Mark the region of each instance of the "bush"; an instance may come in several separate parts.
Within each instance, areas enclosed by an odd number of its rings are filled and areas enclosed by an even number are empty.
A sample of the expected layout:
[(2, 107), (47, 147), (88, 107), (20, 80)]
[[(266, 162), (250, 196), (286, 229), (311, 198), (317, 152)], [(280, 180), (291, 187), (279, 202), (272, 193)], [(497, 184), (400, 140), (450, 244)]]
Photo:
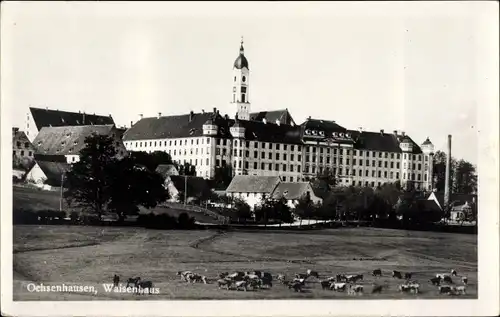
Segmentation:
[(195, 227), (195, 218), (193, 217), (188, 217), (190, 216), (186, 213), (184, 212), (180, 214), (179, 215), (177, 221), (177, 228), (180, 229), (191, 229)]

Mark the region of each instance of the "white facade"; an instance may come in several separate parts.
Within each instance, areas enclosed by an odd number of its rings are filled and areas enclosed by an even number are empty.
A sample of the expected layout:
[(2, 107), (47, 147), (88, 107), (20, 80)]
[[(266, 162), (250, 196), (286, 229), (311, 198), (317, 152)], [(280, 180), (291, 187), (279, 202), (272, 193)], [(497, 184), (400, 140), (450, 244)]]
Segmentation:
[(33, 167), (28, 173), (26, 177), (26, 181), (31, 183), (38, 184), (43, 184), (43, 182), (48, 178), (38, 164), (37, 162)]

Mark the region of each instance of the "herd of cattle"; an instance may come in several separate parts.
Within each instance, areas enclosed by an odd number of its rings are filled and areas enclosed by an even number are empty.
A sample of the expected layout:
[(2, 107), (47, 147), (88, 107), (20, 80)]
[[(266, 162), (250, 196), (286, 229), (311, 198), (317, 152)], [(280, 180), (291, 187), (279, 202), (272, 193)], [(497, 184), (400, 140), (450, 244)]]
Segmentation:
[[(323, 290), (330, 290), (340, 292), (346, 292), (350, 295), (362, 295), (364, 292), (364, 285), (357, 283), (363, 280), (363, 274), (356, 274), (350, 275), (340, 274), (324, 279), (320, 279), (318, 272), (308, 269), (306, 273), (298, 273), (290, 280), (283, 274), (279, 274), (275, 277), (278, 282), (293, 291), (298, 292), (302, 292), (307, 280), (312, 277), (318, 280)], [(244, 291), (260, 289), (264, 287), (269, 288), (273, 287), (273, 276), (268, 272), (256, 271), (248, 272), (220, 273), (216, 279), (216, 283), (219, 289), (236, 290), (242, 290)], [(452, 269), (450, 273), (439, 273), (429, 280), (432, 285), (437, 286), (438, 294), (457, 295), (465, 294), (468, 281), (466, 276), (461, 276), (461, 281), (463, 285), (457, 285), (453, 279), (457, 274), (456, 270)], [(411, 293), (418, 294), (420, 289), (420, 284), (416, 281), (412, 279), (413, 274), (396, 271), (392, 271), (392, 278), (404, 280), (406, 281), (398, 286), (398, 291), (404, 293)], [(209, 279), (205, 276), (189, 271), (181, 271), (176, 273), (182, 280), (188, 283), (192, 283), (201, 282), (205, 284), (209, 284)], [(387, 286), (378, 284), (374, 284), (370, 293), (381, 293)], [(377, 277), (382, 277), (382, 269), (377, 269), (372, 271), (372, 276)]]

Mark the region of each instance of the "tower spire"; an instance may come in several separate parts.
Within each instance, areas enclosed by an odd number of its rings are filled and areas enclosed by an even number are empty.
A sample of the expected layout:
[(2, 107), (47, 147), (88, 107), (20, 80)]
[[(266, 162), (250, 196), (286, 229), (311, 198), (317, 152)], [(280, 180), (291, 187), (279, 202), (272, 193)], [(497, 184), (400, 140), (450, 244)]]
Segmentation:
[(243, 36), (241, 36), (240, 49), (240, 54), (243, 54), (244, 53), (244, 49), (243, 44), (244, 43)]

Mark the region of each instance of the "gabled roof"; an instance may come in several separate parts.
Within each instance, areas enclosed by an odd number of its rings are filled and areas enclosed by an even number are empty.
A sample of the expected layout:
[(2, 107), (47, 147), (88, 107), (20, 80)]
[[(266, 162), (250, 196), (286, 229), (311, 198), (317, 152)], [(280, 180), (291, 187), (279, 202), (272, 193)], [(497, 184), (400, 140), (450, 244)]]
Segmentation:
[(199, 197), (210, 194), (211, 191), (206, 180), (200, 177), (190, 176), (185, 177), (185, 176), (174, 175), (170, 175), (166, 181), (170, 180), (178, 191), (184, 192), (187, 184), (187, 197)]
[[(211, 113), (195, 113), (191, 114), (148, 118), (143, 118), (126, 131), (123, 137), (123, 141), (177, 138), (198, 137), (203, 136), (203, 124), (211, 119), (218, 129), (217, 137), (229, 139), (233, 137), (230, 133), (230, 128), (235, 124), (235, 120)], [(239, 125), (245, 128), (245, 140), (257, 140), (263, 142), (272, 142), (281, 143), (300, 144), (300, 128), (295, 126), (258, 121), (238, 120)]]
[(279, 120), (281, 124), (294, 125), (296, 125), (291, 115), (288, 110), (289, 109), (284, 109), (280, 110), (255, 112), (254, 112), (250, 114), (250, 120), (257, 121), (263, 121), (264, 118), (269, 123), (276, 123), (277, 120)]
[(271, 194), (279, 184), (280, 180), (279, 176), (264, 176), (242, 175), (235, 175), (225, 192), (232, 193), (262, 193)]
[(59, 155), (78, 154), (85, 145), (85, 138), (94, 133), (101, 135), (110, 135), (115, 132), (113, 125), (95, 125), (91, 126), (73, 126), (51, 127), (45, 127), (40, 130), (36, 138), (34, 139), (33, 144), (35, 148), (35, 153), (49, 155)]
[(64, 111), (31, 107), (30, 110), (37, 129), (40, 130), (44, 127), (72, 126), (83, 125), (115, 125), (113, 118), (109, 115), (109, 116), (72, 112)]
[(441, 208), (438, 205), (434, 200), (418, 199), (416, 202), (416, 206), (420, 212), (441, 212)]
[[(459, 194), (451, 193), (449, 199), (449, 203), (453, 205), (454, 206), (458, 205), (459, 206), (464, 205), (467, 201), (469, 204), (475, 200), (477, 204), (477, 195), (471, 194)], [(431, 193), (428, 199), (432, 199), (433, 194), (434, 195), (438, 201), (438, 202), (441, 207), (444, 206), (444, 192), (434, 192), (432, 193)]]
[(47, 179), (45, 183), (51, 186), (60, 186), (61, 184), (62, 174), (68, 172), (70, 169), (70, 165), (65, 162), (55, 161), (51, 161), (37, 160), (36, 162), (45, 175)]
[(159, 164), (156, 169), (156, 173), (157, 173), (161, 175), (165, 178), (168, 176), (177, 175), (179, 175), (179, 173), (175, 165), (171, 164)]
[(398, 153), (402, 151), (399, 145), (403, 138), (407, 139), (413, 146), (413, 154), (421, 154), (422, 152), (419, 146), (408, 136), (396, 135), (393, 133), (389, 133), (362, 131), (350, 130), (349, 132), (351, 133), (355, 142), (354, 148), (358, 149), (379, 151), (390, 152), (396, 152)]
[[(15, 148), (31, 150), (34, 148), (32, 144), (29, 140), (27, 136), (24, 131), (21, 131), (16, 128), (15, 131), (13, 128), (13, 137), (12, 142), (13, 148)], [(20, 146), (18, 147), (16, 142), (20, 142)], [(28, 145), (26, 148), (26, 144)]]
[(311, 187), (309, 182), (281, 182), (275, 189), (272, 195), (273, 198), (278, 199), (284, 197), (289, 200), (298, 200), (309, 192), (311, 196), (315, 194)]

